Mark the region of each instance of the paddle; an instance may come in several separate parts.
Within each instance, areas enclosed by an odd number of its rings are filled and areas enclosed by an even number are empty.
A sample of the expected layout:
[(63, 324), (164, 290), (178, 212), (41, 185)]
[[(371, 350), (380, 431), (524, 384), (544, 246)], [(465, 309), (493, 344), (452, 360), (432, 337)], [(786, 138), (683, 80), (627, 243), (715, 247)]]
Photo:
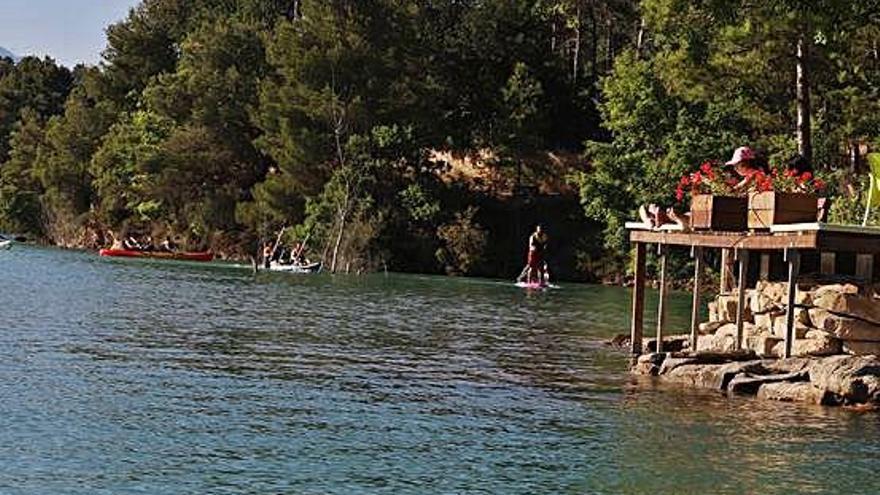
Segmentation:
[(281, 239), (284, 233), (287, 228), (286, 224), (279, 232), (277, 236), (271, 252), (270, 259), (271, 260), (275, 258), (275, 255)]

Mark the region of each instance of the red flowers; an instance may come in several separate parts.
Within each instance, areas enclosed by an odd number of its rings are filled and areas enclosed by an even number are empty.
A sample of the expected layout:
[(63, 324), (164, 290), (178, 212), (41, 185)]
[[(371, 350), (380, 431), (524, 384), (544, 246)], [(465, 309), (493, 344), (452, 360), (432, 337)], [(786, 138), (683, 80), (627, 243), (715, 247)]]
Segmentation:
[(826, 186), (825, 182), (815, 176), (810, 172), (799, 173), (796, 169), (778, 168), (771, 168), (772, 172), (766, 172), (759, 170), (752, 172), (743, 185), (737, 188), (740, 184), (741, 178), (731, 174), (726, 169), (722, 169), (716, 161), (706, 161), (701, 164), (696, 171), (683, 175), (678, 181), (675, 192), (677, 201), (683, 201), (688, 194), (742, 195), (752, 192), (765, 192), (769, 191), (813, 193), (823, 191)]
[(682, 201), (687, 193), (694, 194), (730, 194), (732, 185), (736, 184), (736, 181), (731, 182), (718, 167), (718, 163), (714, 161), (707, 161), (702, 163), (696, 171), (683, 175), (678, 182), (676, 189), (676, 197), (678, 201)]
[(813, 173), (807, 171), (800, 173), (794, 169), (784, 169), (774, 168), (770, 174), (766, 174), (758, 171), (755, 175), (754, 190), (761, 192), (769, 191), (788, 192), (797, 192), (812, 193), (824, 190), (826, 184), (820, 179), (814, 177)]
[(759, 192), (763, 192), (770, 191), (774, 190), (774, 177), (776, 174), (769, 175), (761, 171), (753, 173), (753, 178), (755, 187)]

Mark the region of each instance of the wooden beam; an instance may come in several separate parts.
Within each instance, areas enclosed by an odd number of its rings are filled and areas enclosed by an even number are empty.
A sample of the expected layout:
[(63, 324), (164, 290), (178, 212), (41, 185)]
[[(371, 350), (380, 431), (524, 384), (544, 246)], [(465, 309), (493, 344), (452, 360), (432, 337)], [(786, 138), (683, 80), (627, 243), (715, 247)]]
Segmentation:
[(700, 314), (702, 289), (703, 263), (703, 247), (694, 247), (692, 250), (692, 256), (694, 259), (694, 273), (691, 322), (690, 348), (692, 352), (696, 352), (699, 332)]
[(877, 233), (863, 233), (828, 230), (815, 230), (791, 232), (699, 232), (630, 230), (630, 240), (634, 242), (655, 243), (659, 244), (757, 250), (776, 250), (781, 251), (785, 249), (813, 250), (870, 254), (880, 252), (880, 228)]
[(760, 256), (760, 261), (759, 280), (768, 281), (770, 277), (770, 254), (766, 253), (762, 253)]
[(836, 232), (820, 232), (817, 248), (826, 251), (830, 251), (856, 253), (880, 253), (880, 236), (874, 235), (864, 235)]
[(719, 292), (726, 295), (732, 291), (734, 284), (734, 276), (733, 272), (734, 262), (734, 250), (732, 249), (726, 248), (721, 250), (721, 262), (720, 273)]
[(736, 333), (735, 350), (739, 351), (742, 347), (744, 328), (745, 297), (748, 270), (749, 250), (736, 250), (736, 258), (738, 262), (738, 288), (736, 324)]
[(663, 352), (663, 337), (666, 323), (667, 303), (667, 290), (668, 286), (667, 275), (668, 249), (666, 245), (659, 245), (658, 250), (660, 258), (660, 280), (656, 335), (656, 352)]
[(787, 305), (786, 310), (786, 329), (784, 339), (784, 358), (790, 358), (795, 337), (794, 327), (796, 294), (797, 290), (797, 279), (799, 274), (800, 264), (800, 253), (795, 249), (787, 249), (785, 252), (785, 260), (788, 265)]
[[(832, 232), (818, 231), (773, 234), (767, 233), (735, 232), (696, 232), (631, 230), (630, 235), (631, 242), (639, 242), (663, 244), (669, 245), (696, 246), (733, 249), (738, 248), (753, 250), (782, 250), (789, 247), (794, 247), (802, 249), (815, 249), (820, 235), (826, 237), (840, 235), (847, 237), (855, 237), (851, 234), (837, 234)], [(876, 235), (877, 251), (880, 252), (880, 235)], [(870, 249), (863, 252), (871, 252)]]
[(646, 275), (646, 245), (642, 243), (635, 243), (635, 256), (634, 265), (635, 276), (632, 295), (631, 336), (631, 354), (636, 356), (641, 354), (642, 350), (643, 327), (644, 321), (645, 285)]

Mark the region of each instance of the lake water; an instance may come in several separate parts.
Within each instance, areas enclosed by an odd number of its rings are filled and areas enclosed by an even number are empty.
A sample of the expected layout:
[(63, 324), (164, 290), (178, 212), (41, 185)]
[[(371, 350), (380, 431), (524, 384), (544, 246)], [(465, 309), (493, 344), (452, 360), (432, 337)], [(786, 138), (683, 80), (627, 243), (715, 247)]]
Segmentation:
[[(637, 494), (690, 493), (699, 494), (880, 493), (880, 415), (657, 388), (628, 376), (626, 356), (601, 341), (628, 328), (628, 290), (566, 284), (559, 290), (531, 294), (500, 281), (397, 275), (346, 277), (263, 274), (255, 278), (248, 270), (226, 265), (105, 259), (89, 254), (17, 246), (0, 257), (0, 494)], [(673, 296), (671, 326), (687, 327), (688, 295)]]

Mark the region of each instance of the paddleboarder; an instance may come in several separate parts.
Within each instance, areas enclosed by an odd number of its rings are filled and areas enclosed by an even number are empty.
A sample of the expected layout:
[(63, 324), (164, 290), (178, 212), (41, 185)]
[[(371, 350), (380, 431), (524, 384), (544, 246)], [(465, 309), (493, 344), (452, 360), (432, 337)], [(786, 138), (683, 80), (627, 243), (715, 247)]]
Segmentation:
[(528, 247), (527, 264), (518, 278), (520, 282), (524, 279), (527, 284), (533, 284), (540, 285), (544, 284), (549, 275), (545, 271), (546, 264), (544, 260), (548, 238), (540, 224), (535, 226), (535, 231), (529, 236)]

